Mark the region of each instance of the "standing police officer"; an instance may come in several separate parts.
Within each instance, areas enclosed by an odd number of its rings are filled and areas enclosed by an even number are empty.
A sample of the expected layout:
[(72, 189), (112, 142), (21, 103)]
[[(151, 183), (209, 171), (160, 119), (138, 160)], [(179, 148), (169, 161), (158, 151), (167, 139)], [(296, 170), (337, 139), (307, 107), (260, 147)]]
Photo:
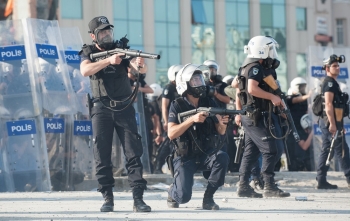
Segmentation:
[[(319, 126), (322, 132), (322, 147), (319, 160), (317, 167), (317, 189), (337, 189), (337, 185), (333, 185), (327, 182), (326, 178), (329, 167), (325, 164), (330, 150), (331, 142), (332, 138), (335, 134), (338, 129), (343, 130), (343, 128), (337, 128), (335, 114), (334, 106), (342, 102), (346, 103), (348, 101), (341, 100), (344, 94), (342, 92), (337, 81), (336, 80), (339, 75), (340, 71), (339, 62), (344, 62), (346, 57), (342, 56), (338, 57), (337, 55), (333, 54), (327, 59), (323, 61), (323, 67), (326, 71), (327, 76), (325, 78), (321, 87), (322, 93), (324, 95), (325, 105), (325, 113), (323, 113), (323, 117), (319, 119)], [(343, 171), (350, 189), (350, 169), (349, 148), (344, 137), (344, 132), (342, 135), (337, 137), (334, 144), (334, 154), (340, 161)]]
[[(296, 77), (291, 81), (290, 86), (289, 93), (286, 99), (287, 104), (290, 109), (291, 115), (295, 124), (295, 128), (297, 129), (298, 133), (301, 137), (308, 137), (308, 133), (306, 133), (304, 129), (300, 123), (303, 116), (307, 114), (308, 108), (308, 99), (311, 95), (311, 90), (306, 94), (306, 88), (307, 84), (306, 80), (300, 77)], [(294, 137), (292, 133), (290, 133), (287, 139), (287, 144), (291, 165), (289, 165), (289, 171), (298, 171), (299, 166), (298, 164), (296, 152), (300, 150), (299, 145), (295, 142)]]
[(269, 86), (265, 83), (264, 78), (271, 74), (271, 68), (277, 60), (277, 50), (276, 52), (277, 43), (272, 37), (256, 36), (249, 41), (248, 45), (244, 47), (244, 52), (248, 54), (246, 59), (241, 67), (237, 78), (238, 82), (232, 86), (237, 87), (236, 100), (241, 101), (236, 103), (236, 107), (239, 111), (243, 106), (247, 111), (247, 116), (236, 116), (235, 120), (238, 125), (241, 123), (245, 131), (245, 147), (239, 172), (240, 174), (239, 188), (237, 192), (238, 196), (245, 197), (261, 198), (262, 194), (257, 193), (249, 185), (249, 180), (253, 166), (256, 164), (261, 152), (262, 156), (262, 166), (261, 170), (264, 183), (264, 197), (287, 197), (291, 194), (282, 191), (275, 185), (274, 178), (274, 170), (278, 148), (276, 144), (276, 140), (272, 137), (271, 133), (274, 129), (265, 125), (264, 117), (270, 114), (275, 128), (279, 127), (277, 116), (271, 110), (270, 105), (279, 106), (281, 103), (281, 98), (269, 92), (270, 90)]
[(202, 207), (207, 210), (218, 210), (219, 206), (213, 201), (213, 195), (220, 186), (224, 184), (224, 181), (229, 159), (227, 154), (219, 149), (223, 141), (220, 142), (220, 135), (225, 133), (228, 116), (223, 116), (218, 115), (211, 117), (207, 117), (206, 113), (201, 112), (187, 118), (183, 122), (179, 122), (178, 114), (187, 111), (200, 107), (215, 107), (216, 105), (212, 99), (205, 97), (206, 93), (206, 87), (201, 69), (203, 67), (191, 64), (186, 64), (178, 73), (176, 77), (177, 91), (182, 97), (175, 100), (171, 105), (169, 112), (168, 135), (169, 139), (173, 141), (175, 145), (175, 158), (173, 159), (174, 175), (174, 183), (170, 186), (168, 199), (167, 202), (169, 207), (174, 208), (178, 208), (180, 204), (186, 203), (191, 199), (194, 173), (198, 170), (207, 171), (211, 171), (208, 180), (208, 184), (204, 196)]
[(222, 76), (217, 74), (219, 73), (218, 72), (219, 66), (216, 61), (212, 60), (208, 60), (204, 61), (203, 65), (206, 65), (209, 69), (209, 76), (206, 77), (209, 79), (205, 79), (208, 81), (207, 84), (214, 87), (215, 89), (213, 96), (214, 100), (215, 100), (219, 107), (226, 108), (226, 105), (230, 103), (230, 99), (226, 94), (224, 90), (228, 85), (224, 82), (222, 80)]
[(99, 185), (98, 191), (103, 195), (105, 202), (101, 208), (101, 212), (109, 212), (114, 210), (114, 203), (113, 192), (114, 180), (112, 170), (111, 156), (113, 135), (114, 128), (115, 129), (122, 144), (127, 163), (126, 167), (128, 171), (128, 180), (133, 194), (134, 204), (133, 208), (135, 212), (150, 212), (151, 208), (143, 202), (143, 193), (146, 188), (147, 181), (142, 177), (142, 171), (143, 167), (140, 158), (143, 153), (143, 149), (140, 140), (140, 136), (137, 132), (137, 128), (135, 116), (135, 111), (132, 105), (127, 105), (131, 102), (121, 102), (130, 96), (132, 93), (127, 73), (127, 69), (131, 64), (137, 70), (140, 66), (140, 72), (145, 73), (147, 69), (142, 58), (136, 58), (134, 65), (127, 60), (119, 57), (125, 55), (120, 53), (96, 59), (90, 59), (90, 54), (116, 48), (113, 38), (113, 25), (110, 24), (107, 18), (103, 16), (99, 16), (92, 19), (89, 23), (89, 32), (94, 44), (92, 45), (84, 45), (82, 51), (82, 59), (80, 67), (82, 76), (89, 76), (93, 96), (91, 114), (93, 129), (94, 154), (96, 163), (96, 174)]
[[(161, 109), (163, 125), (163, 129), (165, 133), (165, 137), (167, 137), (166, 134), (168, 130), (168, 119), (169, 109), (171, 104), (175, 99), (179, 97), (179, 95), (176, 90), (176, 81), (175, 83), (176, 76), (178, 72), (183, 66), (184, 65), (172, 65), (168, 70), (168, 75), (169, 83), (165, 85), (165, 86), (162, 93), (161, 100)], [(162, 166), (164, 165), (166, 157), (171, 153), (172, 147), (173, 146), (171, 142), (169, 142), (169, 139), (165, 138), (164, 140), (163, 138), (163, 142), (159, 147), (158, 154), (156, 159), (156, 163), (154, 173), (157, 174), (162, 174)]]

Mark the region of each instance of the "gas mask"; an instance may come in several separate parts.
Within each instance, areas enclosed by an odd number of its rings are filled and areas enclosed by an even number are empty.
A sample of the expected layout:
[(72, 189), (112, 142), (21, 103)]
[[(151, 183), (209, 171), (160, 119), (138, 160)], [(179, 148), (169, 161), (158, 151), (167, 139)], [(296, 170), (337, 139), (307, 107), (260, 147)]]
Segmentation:
[(202, 74), (201, 72), (199, 73), (194, 73), (191, 78), (189, 82), (187, 82), (187, 90), (188, 94), (189, 94), (196, 98), (205, 97), (206, 95), (206, 85)]
[(265, 59), (264, 59), (262, 63), (263, 64), (261, 65), (267, 69), (271, 69), (269, 68), (276, 69), (279, 67), (280, 63), (281, 62), (277, 59), (273, 59), (269, 57)]
[(97, 45), (98, 43), (99, 47), (105, 50), (110, 50), (115, 48), (114, 38), (113, 33), (113, 29), (111, 28), (107, 29), (105, 29), (101, 30), (97, 29), (94, 34), (95, 34)]

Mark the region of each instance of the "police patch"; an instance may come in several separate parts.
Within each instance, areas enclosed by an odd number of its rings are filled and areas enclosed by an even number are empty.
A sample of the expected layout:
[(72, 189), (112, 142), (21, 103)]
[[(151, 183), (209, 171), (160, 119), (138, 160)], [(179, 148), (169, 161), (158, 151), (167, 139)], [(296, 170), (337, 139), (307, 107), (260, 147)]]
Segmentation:
[(175, 117), (175, 115), (172, 111), (171, 113), (170, 111), (169, 116), (171, 118)]
[(259, 70), (258, 68), (253, 68), (253, 73), (254, 75), (258, 74)]
[(168, 89), (165, 89), (164, 91), (164, 95), (167, 95), (168, 93)]
[(333, 85), (333, 83), (332, 82), (328, 82), (328, 87), (332, 87)]

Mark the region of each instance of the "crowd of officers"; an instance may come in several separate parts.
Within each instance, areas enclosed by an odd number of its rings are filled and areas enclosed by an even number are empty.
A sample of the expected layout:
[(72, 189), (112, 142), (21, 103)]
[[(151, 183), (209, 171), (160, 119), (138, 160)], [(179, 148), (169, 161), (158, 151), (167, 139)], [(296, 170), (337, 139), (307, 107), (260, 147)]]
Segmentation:
[[(279, 89), (277, 75), (279, 63), (277, 54), (278, 44), (274, 39), (268, 36), (255, 36), (244, 48), (247, 57), (235, 77), (227, 76), (223, 79), (219, 73), (219, 64), (213, 60), (208, 60), (200, 65), (196, 64), (174, 65), (169, 68), (168, 73), (169, 83), (162, 88), (157, 84), (148, 85), (145, 80), (147, 66), (140, 57), (129, 60), (120, 58), (125, 54), (121, 53), (96, 59), (88, 58), (91, 53), (113, 49), (113, 27), (104, 16), (94, 18), (89, 24), (90, 34), (94, 45), (84, 45), (82, 52), (81, 74), (90, 77), (92, 88), (92, 104), (91, 115), (93, 127), (94, 151), (99, 189), (105, 200), (101, 212), (108, 212), (114, 209), (113, 190), (114, 182), (112, 171), (111, 154), (113, 131), (115, 129), (122, 144), (125, 157), (128, 180), (134, 197), (134, 212), (150, 212), (151, 208), (142, 200), (147, 181), (142, 178), (142, 164), (140, 160), (143, 151), (136, 126), (135, 111), (126, 101), (132, 96), (132, 89), (137, 89), (144, 93), (145, 117), (149, 143), (148, 149), (153, 173), (161, 173), (165, 161), (174, 178), (168, 192), (167, 204), (171, 208), (178, 208), (180, 204), (186, 203), (191, 199), (194, 173), (201, 172), (208, 181), (203, 200), (203, 210), (218, 210), (219, 206), (214, 202), (214, 195), (218, 188), (223, 185), (226, 173), (239, 171), (239, 181), (237, 193), (239, 197), (261, 198), (266, 197), (287, 197), (291, 194), (280, 189), (274, 179), (275, 171), (279, 171), (282, 153), (288, 152), (290, 158), (289, 171), (311, 171), (312, 131), (312, 124), (307, 101), (311, 94), (306, 91), (306, 80), (296, 77), (291, 83), (287, 97), (275, 92)], [(317, 170), (317, 189), (333, 189), (338, 187), (326, 182), (327, 168), (326, 161), (332, 137), (337, 130), (333, 108), (333, 98), (338, 100), (338, 93), (342, 93), (336, 80), (339, 73), (338, 61), (336, 57), (323, 61), (327, 76), (322, 86), (325, 102), (325, 113), (320, 120), (323, 142), (322, 151)], [(345, 140), (337, 137), (334, 154), (341, 159), (341, 165), (350, 187), (350, 174), (349, 151)], [(240, 114), (232, 115), (193, 111), (200, 107), (241, 110)], [(235, 140), (242, 139), (238, 132), (244, 130), (244, 151), (237, 162)], [(290, 111), (299, 139), (295, 141), (296, 134), (290, 133), (291, 120), (286, 118), (286, 106)], [(191, 113), (183, 118), (179, 118), (179, 113)]]

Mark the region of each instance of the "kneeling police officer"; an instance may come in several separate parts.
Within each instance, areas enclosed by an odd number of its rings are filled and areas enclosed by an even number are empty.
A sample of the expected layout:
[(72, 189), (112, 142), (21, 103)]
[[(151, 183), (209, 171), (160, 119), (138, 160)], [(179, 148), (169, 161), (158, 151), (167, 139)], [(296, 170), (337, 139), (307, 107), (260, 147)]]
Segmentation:
[(199, 107), (217, 107), (216, 103), (208, 97), (205, 97), (206, 93), (206, 87), (202, 71), (201, 70), (208, 67), (190, 64), (186, 64), (178, 73), (176, 77), (177, 91), (181, 97), (172, 102), (169, 112), (168, 125), (168, 136), (175, 146), (175, 156), (173, 160), (174, 176), (174, 181), (169, 190), (169, 194), (167, 202), (170, 208), (178, 208), (180, 204), (186, 203), (191, 199), (194, 173), (199, 170), (204, 171), (211, 171), (208, 181), (207, 188), (205, 192), (202, 207), (207, 210), (218, 210), (219, 206), (213, 201), (213, 196), (217, 189), (224, 184), (225, 175), (229, 160), (228, 154), (219, 149), (224, 144), (219, 135), (223, 135), (226, 130), (226, 125), (228, 122), (228, 116), (221, 116), (219, 115), (208, 117), (205, 112), (198, 113), (189, 117), (182, 122), (179, 122), (178, 115), (180, 113), (195, 109)]
[[(264, 197), (287, 197), (291, 194), (282, 191), (276, 185), (274, 181), (274, 169), (278, 152), (278, 146), (272, 132), (276, 135), (280, 127), (277, 115), (271, 109), (271, 105), (278, 106), (281, 104), (281, 98), (270, 92), (270, 87), (263, 79), (272, 74), (271, 72), (278, 64), (276, 47), (278, 47), (277, 42), (272, 38), (268, 36), (256, 36), (250, 40), (247, 46), (243, 49), (248, 55), (241, 68), (237, 77), (237, 81), (233, 83), (233, 87), (237, 87), (236, 100), (236, 110), (246, 108), (247, 112), (246, 116), (242, 116), (237, 115), (235, 120), (238, 126), (241, 122), (245, 132), (245, 147), (239, 171), (240, 175), (239, 187), (237, 193), (239, 197), (244, 197), (261, 198), (262, 194), (257, 193), (249, 185), (249, 180), (253, 166), (255, 165), (261, 153), (262, 155), (262, 166), (261, 170), (264, 183)], [(268, 124), (267, 119), (268, 114), (271, 119), (271, 124)]]

